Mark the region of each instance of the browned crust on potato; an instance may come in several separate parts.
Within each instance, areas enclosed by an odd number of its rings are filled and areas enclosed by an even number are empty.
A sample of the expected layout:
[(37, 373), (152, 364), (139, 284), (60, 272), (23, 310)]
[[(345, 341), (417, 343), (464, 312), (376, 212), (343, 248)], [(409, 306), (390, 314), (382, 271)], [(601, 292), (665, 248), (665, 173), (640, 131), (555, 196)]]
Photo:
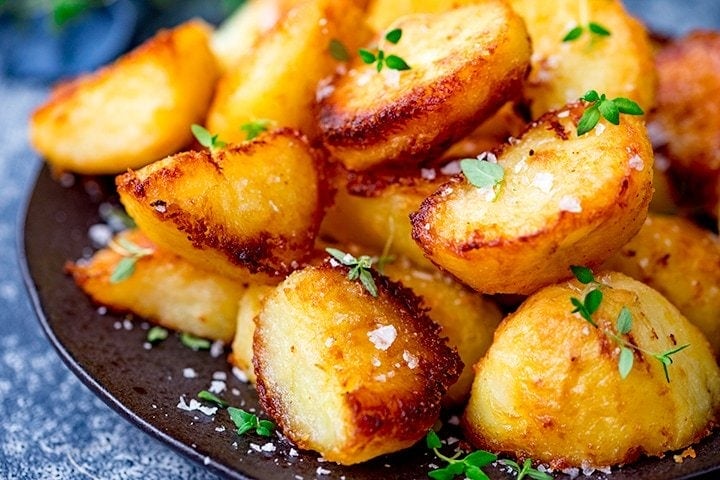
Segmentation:
[[(372, 274), (378, 290), (378, 298), (374, 299), (359, 283), (347, 280), (348, 267), (332, 265), (326, 262), (316, 267), (307, 267), (315, 272), (326, 272), (329, 281), (348, 287), (347, 296), (361, 295), (369, 302), (380, 301), (386, 303), (382, 309), (393, 312), (393, 323), (397, 328), (399, 337), (407, 338), (423, 352), (413, 378), (412, 395), (405, 388), (398, 391), (391, 386), (370, 379), (346, 391), (332, 392), (342, 396), (343, 407), (350, 417), (343, 444), (334, 446), (332, 452), (321, 452), (325, 458), (347, 464), (356, 463), (359, 456), (391, 446), (387, 452), (408, 446), (420, 439), (436, 420), (440, 410), (441, 399), (449, 386), (456, 381), (462, 368), (462, 363), (455, 349), (448, 346), (446, 338), (440, 337), (440, 327), (429, 318), (418, 297), (410, 290), (374, 272)], [(286, 392), (273, 388), (274, 379), (267, 379), (268, 361), (281, 361), (268, 358), (266, 338), (257, 330), (255, 334), (253, 363), (257, 378), (257, 389), (261, 406), (295, 444), (302, 448), (319, 449), (305, 432), (297, 431), (286, 402), (290, 402)], [(348, 345), (339, 345), (337, 349), (328, 349), (324, 354), (330, 363), (343, 361), (343, 351)], [(308, 302), (320, 301), (312, 294), (302, 299)], [(323, 290), (323, 284), (315, 284), (312, 289)], [(317, 348), (305, 345), (298, 348)], [(328, 364), (328, 372), (333, 371)], [(277, 289), (284, 288), (282, 283)]]

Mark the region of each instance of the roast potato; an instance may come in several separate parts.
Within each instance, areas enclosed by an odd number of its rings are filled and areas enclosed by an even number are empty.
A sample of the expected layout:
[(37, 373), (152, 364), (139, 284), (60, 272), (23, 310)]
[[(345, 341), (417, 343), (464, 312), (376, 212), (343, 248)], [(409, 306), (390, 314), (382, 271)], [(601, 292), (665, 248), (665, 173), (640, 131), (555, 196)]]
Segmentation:
[[(627, 97), (637, 102), (647, 111), (654, 103), (656, 77), (651, 46), (644, 26), (628, 14), (620, 0), (590, 0), (579, 2), (575, 0), (509, 0), (512, 6), (525, 21), (532, 40), (533, 49), (531, 74), (523, 92), (530, 106), (534, 118), (580, 98), (586, 91), (593, 89), (606, 94), (608, 98)], [(562, 42), (565, 35), (575, 26), (585, 27), (583, 33), (576, 41)], [(609, 36), (592, 35), (588, 30), (589, 21), (599, 24), (610, 32)]]
[(567, 277), (572, 264), (598, 266), (638, 232), (646, 215), (652, 192), (652, 152), (643, 122), (636, 117), (623, 116), (619, 126), (615, 126), (601, 120), (594, 130), (580, 137), (576, 136), (576, 125), (585, 108), (582, 104), (571, 104), (562, 111), (548, 113), (531, 126), (519, 140), (507, 145), (497, 156), (497, 161), (504, 169), (504, 179), (499, 187), (476, 188), (461, 175), (456, 176), (423, 202), (419, 210), (411, 215), (414, 238), (433, 262), (479, 292), (529, 294), (541, 287)]
[(346, 73), (337, 76), (321, 94), (319, 120), (325, 145), (349, 170), (364, 170), (383, 163), (414, 163), (443, 151), (453, 142), (468, 133), (507, 101), (518, 94), (529, 66), (530, 44), (523, 22), (503, 0), (486, 0), (482, 5), (459, 8), (433, 14), (411, 14), (403, 17), (387, 29), (401, 29), (402, 35), (397, 45), (385, 40), (386, 30), (368, 48), (379, 48), (403, 59), (410, 66), (409, 70), (399, 71), (386, 67), (377, 72), (377, 63), (367, 64), (356, 58)]
[(202, 268), (212, 270), (237, 280), (261, 283), (277, 283), (310, 254), (328, 198), (322, 159), (299, 133), (289, 130), (279, 130), (256, 139), (213, 152), (205, 151), (189, 151), (161, 160), (136, 171), (130, 171), (116, 178), (118, 193), (128, 213), (153, 241)]
[(352, 464), (408, 447), (422, 438), (438, 418), (441, 398), (458, 376), (462, 365), (456, 353), (439, 334), (439, 329), (419, 307), (419, 299), (409, 291), (379, 275), (373, 275), (379, 294), (374, 298), (360, 282), (348, 280), (348, 267), (325, 265), (295, 271), (270, 294), (258, 316), (254, 340), (254, 364), (261, 405), (291, 441), (300, 447), (317, 451), (327, 460), (345, 464)]
[(396, 20), (404, 15), (418, 13), (440, 13), (455, 8), (463, 6), (482, 3), (483, 0), (377, 0), (371, 0), (368, 6), (368, 23), (377, 31), (383, 31)]
[(461, 405), (467, 401), (474, 376), (472, 367), (485, 353), (492, 343), (493, 333), (503, 316), (502, 312), (492, 300), (465, 287), (461, 284), (436, 270), (428, 272), (418, 268), (406, 259), (400, 258), (385, 265), (382, 273), (389, 278), (411, 289), (413, 293), (422, 299), (421, 305), (427, 309), (428, 316), (441, 327), (440, 334), (448, 338), (448, 344), (456, 349), (464, 366), (458, 380), (451, 386), (443, 400), (443, 405), (454, 406)]
[(695, 32), (683, 38), (671, 42), (660, 50), (656, 57), (659, 84), (656, 109), (651, 116), (650, 128), (654, 145), (669, 161), (669, 171), (678, 195), (675, 199), (684, 207), (702, 207), (708, 215), (716, 216), (720, 205), (720, 32)]
[(144, 44), (107, 67), (60, 86), (54, 90), (48, 101), (35, 111), (30, 120), (30, 141), (56, 171), (70, 171), (85, 174), (115, 174), (130, 168), (137, 168), (175, 152), (192, 141), (190, 125), (203, 120), (209, 105), (217, 76), (217, 66), (208, 45), (210, 29), (206, 24), (194, 20), (168, 31), (162, 31)]
[(717, 236), (697, 226), (690, 221), (679, 217), (650, 214), (637, 235), (618, 252), (606, 262), (605, 267), (622, 272), (644, 283), (657, 290), (676, 306), (685, 317), (697, 326), (707, 337), (716, 354), (720, 353), (720, 241)]
[[(585, 288), (576, 281), (550, 286), (529, 297), (519, 310), (502, 322), (486, 355), (476, 366), (476, 377), (463, 421), (468, 437), (476, 447), (532, 458), (555, 468), (578, 467), (604, 467), (632, 462), (641, 455), (662, 456), (666, 451), (684, 448), (708, 435), (720, 409), (720, 372), (705, 336), (660, 294), (641, 283), (618, 273), (599, 275), (603, 297), (599, 310), (592, 315), (596, 328), (572, 311), (571, 297), (582, 297)], [(620, 350), (613, 334), (633, 346), (634, 363), (626, 378), (622, 379), (618, 368)], [(632, 329), (625, 336), (618, 332), (615, 322), (624, 306), (632, 313)], [(686, 348), (672, 355), (667, 379), (661, 362), (651, 355), (675, 349), (688, 344)]]
[(343, 243), (355, 243), (364, 245), (376, 252), (382, 252), (386, 245), (390, 248), (389, 253), (408, 257), (419, 266), (432, 270), (436, 269), (424, 256), (421, 250), (411, 237), (410, 213), (418, 208), (423, 200), (449, 178), (437, 169), (426, 169), (423, 176), (420, 170), (410, 169), (398, 172), (348, 173), (341, 177), (333, 205), (328, 211), (321, 225), (321, 233)]
[[(171, 329), (210, 339), (230, 342), (234, 335), (239, 300), (245, 289), (243, 284), (197, 267), (180, 257), (156, 245), (137, 229), (120, 232), (114, 239), (115, 248), (106, 247), (96, 252), (91, 259), (68, 264), (67, 268), (78, 286), (97, 303), (119, 312), (131, 312), (145, 319)], [(119, 281), (111, 279), (121, 260), (128, 257), (122, 252), (125, 241), (149, 252), (137, 259), (133, 274)]]
[(268, 120), (282, 127), (296, 128), (312, 138), (318, 134), (316, 118), (316, 89), (320, 81), (334, 72), (342, 64), (330, 54), (330, 44), (332, 40), (340, 40), (349, 51), (353, 51), (371, 37), (371, 30), (365, 28), (362, 12), (352, 0), (301, 0), (286, 13), (282, 20), (257, 43), (249, 54), (241, 59), (236, 67), (226, 72), (220, 80), (207, 119), (208, 129), (227, 141), (245, 141), (246, 135), (240, 127), (245, 124), (260, 120)]
[(238, 311), (235, 334), (232, 344), (232, 350), (228, 360), (232, 365), (242, 370), (247, 376), (249, 381), (254, 384), (256, 379), (252, 363), (253, 351), (253, 339), (255, 328), (255, 319), (262, 309), (266, 297), (273, 291), (275, 287), (264, 285), (248, 285), (239, 300)]

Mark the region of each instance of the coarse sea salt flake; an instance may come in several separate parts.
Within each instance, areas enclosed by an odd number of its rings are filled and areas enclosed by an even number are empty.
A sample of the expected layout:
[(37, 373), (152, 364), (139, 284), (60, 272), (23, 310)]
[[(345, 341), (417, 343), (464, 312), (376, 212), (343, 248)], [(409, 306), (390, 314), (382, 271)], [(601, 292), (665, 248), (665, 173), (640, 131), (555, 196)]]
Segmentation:
[(233, 375), (239, 380), (244, 383), (247, 383), (249, 380), (247, 374), (242, 370), (236, 367), (233, 367), (232, 370)]
[(188, 367), (183, 369), (183, 374), (184, 378), (197, 378), (197, 376), (198, 376), (196, 372), (193, 368)]
[(208, 390), (212, 393), (219, 394), (223, 393), (226, 389), (226, 384), (224, 381), (220, 380), (215, 380), (211, 381), (211, 384)]
[(404, 351), (403, 352), (403, 357), (409, 369), (414, 369), (418, 366), (419, 362), (418, 358), (406, 350)]
[(367, 333), (369, 339), (377, 349), (385, 351), (391, 346), (397, 337), (397, 329), (392, 325), (385, 325)]
[(638, 171), (642, 171), (644, 168), (644, 162), (642, 158), (638, 155), (636, 153), (634, 156), (630, 158), (629, 162), (629, 166), (634, 169)]
[(331, 471), (327, 469), (320, 467), (319, 466), (316, 470), (316, 474), (319, 475), (327, 475), (331, 474)]
[(261, 450), (265, 452), (273, 452), (277, 450), (277, 448), (272, 442), (268, 442), (261, 447)]
[(548, 193), (552, 190), (554, 181), (554, 174), (547, 172), (538, 172), (535, 176), (532, 182), (533, 186), (534, 186), (543, 192)]
[(581, 205), (579, 201), (576, 197), (565, 195), (560, 199), (559, 203), (559, 207), (561, 211), (565, 211), (573, 213), (578, 213), (582, 211)]

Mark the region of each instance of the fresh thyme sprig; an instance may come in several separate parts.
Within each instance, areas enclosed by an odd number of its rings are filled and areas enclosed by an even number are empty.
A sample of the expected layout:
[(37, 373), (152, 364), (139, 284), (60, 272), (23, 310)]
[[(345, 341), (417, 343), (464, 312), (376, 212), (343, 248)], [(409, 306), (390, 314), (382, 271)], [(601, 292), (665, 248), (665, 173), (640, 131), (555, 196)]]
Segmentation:
[(476, 158), (467, 158), (460, 160), (460, 167), (467, 180), (474, 186), (478, 188), (494, 188), (499, 185), (504, 179), (505, 172), (502, 166), (495, 162), (488, 161), (488, 158), (496, 158), (491, 154), (486, 153), (480, 155)]
[(577, 127), (577, 135), (580, 136), (590, 131), (596, 126), (599, 121), (601, 116), (614, 125), (619, 125), (620, 121), (620, 114), (637, 115), (642, 115), (645, 113), (637, 103), (629, 99), (622, 97), (618, 97), (612, 100), (607, 98), (605, 94), (599, 94), (594, 90), (590, 90), (585, 93), (581, 99), (589, 103), (579, 121)]
[(211, 345), (210, 341), (204, 338), (198, 337), (194, 335), (187, 332), (182, 332), (180, 335), (180, 340), (183, 345), (195, 351), (202, 350), (206, 350), (210, 349)]
[[(376, 68), (378, 72), (382, 71), (383, 67), (386, 66), (390, 69), (401, 71), (408, 70), (411, 68), (404, 59), (394, 54), (386, 55), (384, 49), (378, 47), (376, 53), (366, 49), (359, 49), (358, 53), (363, 62), (367, 64), (376, 64)], [(385, 40), (393, 44), (397, 44), (400, 40), (402, 36), (402, 30), (398, 28), (390, 31), (384, 36)]]
[(429, 477), (435, 480), (452, 480), (458, 475), (462, 475), (471, 480), (489, 480), (489, 478), (481, 469), (486, 466), (497, 460), (497, 455), (483, 450), (478, 450), (467, 455), (461, 458), (462, 452), (457, 452), (453, 457), (447, 457), (438, 450), (443, 446), (437, 434), (433, 430), (429, 430), (426, 436), (426, 444), (428, 448), (432, 449), (436, 456), (447, 463), (447, 466), (433, 470), (428, 473)]
[(246, 123), (240, 126), (240, 129), (245, 132), (246, 136), (246, 140), (251, 140), (255, 138), (262, 133), (267, 131), (273, 122), (267, 119), (258, 119), (253, 121)]
[(219, 397), (215, 394), (207, 390), (203, 390), (198, 393), (198, 398), (207, 402), (213, 403), (221, 408), (228, 408), (229, 404), (224, 400)]
[[(622, 379), (626, 379), (633, 367), (634, 361), (634, 351), (638, 351), (654, 358), (661, 363), (667, 383), (670, 382), (668, 367), (674, 362), (672, 356), (690, 346), (686, 344), (658, 353), (646, 350), (626, 340), (625, 336), (631, 332), (633, 325), (632, 311), (626, 306), (622, 306), (615, 323), (615, 332), (605, 328), (601, 329), (604, 334), (615, 342), (620, 350), (618, 358), (618, 371)], [(591, 291), (586, 294), (583, 301), (572, 296), (570, 300), (575, 309), (570, 313), (578, 313), (589, 323), (595, 327), (599, 328), (592, 316), (598, 309), (602, 301), (602, 293), (600, 289), (601, 284), (597, 282), (591, 270), (583, 266), (570, 266), (571, 270), (577, 280), (586, 285), (597, 285)]]
[(147, 342), (152, 343), (158, 343), (168, 338), (169, 333), (168, 330), (160, 326), (155, 325), (148, 330), (146, 338)]
[(566, 33), (562, 40), (564, 42), (571, 42), (580, 38), (587, 29), (592, 43), (598, 38), (611, 36), (611, 32), (604, 26), (597, 22), (589, 20), (589, 8), (587, 0), (579, 0), (580, 22)]
[(193, 134), (199, 143), (203, 146), (207, 148), (213, 153), (220, 149), (224, 148), (226, 146), (226, 142), (219, 140), (219, 134), (213, 135), (206, 129), (200, 125), (196, 124), (191, 124), (191, 130)]
[(324, 250), (341, 264), (346, 266), (351, 267), (348, 273), (348, 279), (352, 281), (358, 279), (368, 292), (374, 297), (378, 297), (378, 291), (371, 273), (373, 262), (373, 258), (369, 256), (365, 255), (356, 258), (352, 255), (331, 247), (329, 247)]
[(114, 251), (123, 257), (117, 264), (110, 276), (109, 280), (112, 285), (123, 281), (129, 278), (135, 271), (137, 261), (142, 258), (153, 254), (153, 249), (140, 247), (126, 238), (122, 238), (117, 241), (111, 241), (108, 246)]
[(262, 420), (254, 414), (238, 408), (230, 407), (227, 410), (230, 417), (236, 427), (236, 431), (238, 435), (243, 435), (251, 430), (255, 430), (255, 433), (259, 435), (269, 437), (276, 428), (274, 423), (268, 420)]
[(342, 62), (346, 62), (351, 58), (346, 46), (339, 40), (334, 38), (330, 40), (328, 46), (328, 50), (331, 56), (335, 59)]
[(592, 316), (598, 309), (603, 299), (603, 295), (600, 289), (600, 284), (596, 281), (592, 272), (589, 268), (582, 266), (571, 266), (570, 268), (573, 274), (578, 281), (585, 285), (593, 285), (594, 287), (583, 296), (585, 297), (581, 300), (575, 297), (570, 298), (571, 303), (576, 308), (570, 313), (578, 313), (588, 322), (595, 327), (598, 327)]
[(544, 472), (538, 470), (532, 467), (532, 460), (528, 458), (523, 463), (522, 467), (514, 461), (507, 459), (502, 459), (498, 462), (508, 467), (516, 474), (516, 480), (522, 480), (527, 476), (534, 480), (553, 480), (552, 476)]

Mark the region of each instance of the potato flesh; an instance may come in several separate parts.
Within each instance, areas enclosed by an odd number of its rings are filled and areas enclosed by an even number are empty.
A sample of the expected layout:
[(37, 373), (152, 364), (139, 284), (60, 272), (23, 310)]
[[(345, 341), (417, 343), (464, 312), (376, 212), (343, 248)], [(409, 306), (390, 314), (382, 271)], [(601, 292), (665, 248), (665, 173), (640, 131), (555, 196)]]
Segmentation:
[(84, 174), (111, 174), (121, 172), (129, 168), (137, 168), (177, 151), (192, 140), (190, 125), (202, 120), (209, 105), (218, 70), (208, 46), (210, 28), (199, 22), (190, 22), (172, 30), (163, 32), (110, 66), (58, 88), (47, 102), (33, 113), (30, 123), (31, 143), (56, 170), (77, 172)]
[(254, 340), (254, 360), (258, 391), (262, 406), (278, 423), (287, 437), (300, 447), (318, 451), (325, 459), (345, 464), (353, 464), (410, 446), (422, 438), (438, 417), (441, 397), (459, 373), (460, 363), (456, 353), (438, 335), (438, 327), (411, 304), (417, 301), (379, 277), (375, 277), (380, 295), (374, 299), (359, 282), (347, 280), (347, 268), (325, 266), (309, 267), (291, 274), (266, 300), (257, 322)]
[(253, 339), (255, 328), (255, 319), (262, 310), (265, 300), (273, 291), (275, 287), (262, 285), (248, 285), (241, 297), (239, 301), (235, 336), (232, 343), (232, 352), (228, 359), (231, 364), (245, 372), (250, 382), (254, 384), (256, 379), (252, 363), (253, 351)]
[(379, 74), (375, 64), (367, 65), (358, 59), (353, 61), (347, 73), (335, 79), (320, 100), (320, 124), (326, 146), (350, 170), (365, 170), (382, 163), (416, 163), (441, 152), (453, 142), (467, 133), (518, 93), (528, 68), (530, 47), (524, 25), (518, 16), (503, 2), (491, 0), (478, 7), (467, 7), (436, 14), (417, 14), (404, 17), (390, 27), (402, 29), (402, 39), (394, 46), (379, 38), (368, 48), (374, 49), (376, 44), (409, 63), (410, 70), (399, 72), (385, 67)]
[[(526, 22), (533, 46), (532, 70), (523, 94), (530, 103), (533, 119), (578, 99), (590, 88), (606, 94), (609, 98), (626, 97), (638, 102), (647, 112), (654, 104), (656, 78), (651, 47), (644, 27), (626, 12), (620, 0), (589, 0), (583, 3), (572, 0), (555, 0), (539, 2), (535, 0), (511, 0), (510, 4)], [(587, 29), (587, 22), (597, 22), (612, 33), (606, 37), (591, 36)], [(582, 36), (573, 42), (562, 42), (563, 37), (574, 27), (582, 23), (586, 27)], [(587, 5), (587, 11), (582, 11), (583, 5)]]
[(151, 239), (197, 265), (239, 280), (266, 283), (276, 283), (310, 252), (324, 207), (324, 174), (321, 162), (304, 138), (295, 132), (282, 130), (264, 136), (257, 140), (221, 150), (214, 154), (207, 152), (188, 152), (156, 162), (138, 171), (131, 171), (118, 177), (116, 181), (121, 200), (129, 214)]
[(636, 352), (634, 366), (625, 380), (621, 379), (618, 370), (618, 348), (610, 338), (571, 311), (570, 297), (581, 297), (583, 288), (575, 281), (548, 287), (533, 295), (498, 328), (493, 345), (476, 367), (477, 376), (463, 421), (469, 436), (477, 447), (510, 452), (548, 463), (554, 467), (600, 467), (632, 462), (642, 453), (658, 457), (668, 450), (684, 448), (708, 434), (720, 408), (720, 372), (707, 342), (701, 332), (691, 324), (661, 295), (643, 284), (616, 272), (599, 276), (604, 294), (600, 309), (592, 316), (599, 326), (616, 334), (614, 326), (620, 309), (626, 305), (632, 313), (633, 325), (627, 340), (649, 352), (663, 352), (687, 343), (690, 347), (674, 355), (667, 382), (660, 362), (649, 355)]
[(605, 263), (605, 268), (617, 270), (640, 281), (657, 290), (678, 308), (686, 318), (698, 327), (706, 335), (717, 356), (720, 352), (720, 241), (717, 236), (698, 227), (687, 219), (650, 214), (638, 234)]
[(308, 0), (300, 2), (286, 12), (282, 20), (257, 43), (250, 54), (242, 59), (236, 68), (229, 70), (219, 82), (207, 120), (209, 130), (227, 141), (244, 141), (247, 135), (239, 128), (244, 124), (260, 120), (270, 120), (277, 126), (297, 129), (312, 137), (318, 134), (315, 104), (317, 86), (320, 81), (332, 74), (341, 63), (332, 57), (328, 49), (331, 39), (341, 39), (351, 52), (371, 36), (369, 29), (365, 29), (361, 12), (352, 0)]
[(141, 248), (152, 250), (152, 254), (141, 258), (137, 261), (134, 273), (124, 280), (114, 283), (109, 280), (123, 256), (110, 248), (102, 248), (87, 262), (77, 262), (68, 267), (75, 281), (94, 301), (117, 311), (130, 311), (148, 320), (168, 328), (206, 338), (228, 342), (233, 338), (235, 331), (235, 320), (238, 310), (237, 303), (245, 288), (242, 284), (196, 267), (170, 252), (155, 246), (140, 230), (129, 230), (116, 235), (115, 242), (129, 241)]
[(559, 112), (550, 113), (531, 126), (520, 140), (506, 146), (496, 159), (504, 168), (504, 179), (496, 195), (491, 188), (476, 188), (459, 175), (423, 202), (420, 209), (412, 214), (413, 236), (433, 262), (476, 290), (486, 293), (513, 293), (528, 294), (545, 285), (569, 276), (569, 265), (598, 265), (616, 251), (639, 230), (646, 215), (652, 191), (652, 153), (642, 121), (625, 115), (619, 126), (609, 125), (603, 119), (593, 131), (580, 137), (575, 135), (576, 125), (584, 107), (576, 103)]

